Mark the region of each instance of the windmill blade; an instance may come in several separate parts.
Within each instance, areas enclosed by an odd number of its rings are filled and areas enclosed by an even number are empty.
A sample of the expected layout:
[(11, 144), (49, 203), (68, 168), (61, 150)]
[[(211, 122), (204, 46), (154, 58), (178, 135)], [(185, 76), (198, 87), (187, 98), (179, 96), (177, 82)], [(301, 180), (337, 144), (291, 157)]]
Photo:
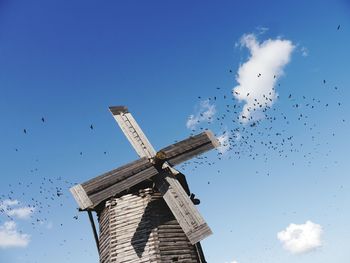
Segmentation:
[(173, 166), (186, 161), (196, 156), (218, 147), (220, 144), (211, 131), (206, 131), (202, 133), (195, 136), (192, 136), (187, 139), (181, 141), (171, 145), (161, 150), (156, 154), (156, 158), (162, 159), (172, 166)]
[[(167, 147), (161, 150), (159, 155), (156, 158), (160, 156), (165, 158), (163, 161), (163, 170), (158, 174), (153, 177), (156, 186), (162, 195), (169, 208), (185, 233), (191, 243), (194, 244), (213, 233), (210, 229), (175, 176), (179, 172), (170, 166), (178, 164), (200, 154), (219, 146), (219, 143), (211, 132), (208, 131)], [(117, 106), (109, 108), (118, 124), (140, 157), (146, 157), (151, 158), (155, 157), (156, 152), (127, 108), (122, 106)]]
[(113, 106), (108, 108), (120, 127), (133, 147), (141, 158), (144, 157), (153, 158), (156, 152), (139, 126), (131, 114), (125, 106)]
[(167, 168), (161, 171), (154, 179), (157, 189), (159, 190), (168, 206), (181, 227), (191, 243), (191, 244), (195, 244), (213, 233), (211, 230), (181, 185), (170, 170), (171, 169)]
[[(157, 154), (154, 161), (151, 162), (146, 156), (142, 158), (101, 175), (84, 183), (74, 186), (71, 191), (81, 209), (92, 208), (108, 198), (132, 187), (137, 184), (154, 176), (159, 177), (159, 180), (165, 180), (164, 184), (168, 184), (170, 188), (179, 189), (180, 183), (176, 180), (170, 180), (168, 176), (163, 177), (156, 175), (164, 169), (168, 169), (174, 176), (179, 172), (172, 168), (171, 168), (167, 162), (171, 164), (177, 164), (201, 153), (203, 153), (213, 148), (218, 145), (213, 139), (211, 133), (206, 132), (189, 138), (165, 148), (160, 152), (163, 154)], [(174, 192), (170, 190), (168, 194), (172, 194)]]
[(86, 182), (77, 185), (71, 188), (70, 190), (79, 206), (82, 210), (94, 208), (107, 199), (144, 181), (158, 174), (158, 171), (150, 161), (145, 157), (135, 161), (103, 174)]

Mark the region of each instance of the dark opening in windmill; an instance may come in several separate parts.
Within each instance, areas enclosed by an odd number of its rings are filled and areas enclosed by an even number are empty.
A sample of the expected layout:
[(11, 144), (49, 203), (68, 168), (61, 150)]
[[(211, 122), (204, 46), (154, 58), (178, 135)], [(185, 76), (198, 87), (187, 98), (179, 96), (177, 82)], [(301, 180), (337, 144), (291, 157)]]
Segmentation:
[[(202, 133), (171, 145), (156, 152), (126, 107), (118, 106), (109, 108), (115, 119), (140, 158), (123, 166), (103, 174), (86, 182), (75, 186), (70, 189), (81, 210), (88, 211), (100, 257), (100, 263), (114, 262), (119, 263), (150, 262), (188, 262), (193, 263), (206, 262), (199, 241), (213, 233), (195, 206), (199, 201), (189, 189), (185, 176), (172, 167), (219, 146), (219, 142), (209, 130)], [(97, 233), (92, 216), (92, 210), (97, 213), (99, 225), (99, 237)]]

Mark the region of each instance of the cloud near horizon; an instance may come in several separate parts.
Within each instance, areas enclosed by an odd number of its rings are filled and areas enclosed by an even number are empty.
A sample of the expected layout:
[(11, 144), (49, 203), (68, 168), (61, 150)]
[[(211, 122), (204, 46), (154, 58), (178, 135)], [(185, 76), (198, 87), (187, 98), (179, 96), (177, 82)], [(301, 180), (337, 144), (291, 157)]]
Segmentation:
[(284, 73), (283, 68), (289, 63), (292, 51), (295, 47), (290, 40), (274, 39), (268, 39), (261, 43), (258, 42), (254, 34), (247, 34), (242, 37), (240, 42), (241, 46), (248, 48), (250, 52), (250, 56), (248, 60), (239, 67), (236, 77), (238, 84), (232, 91), (234, 97), (240, 101), (244, 101), (245, 104), (241, 113), (241, 120), (244, 124), (250, 121), (262, 119), (264, 117), (263, 110), (269, 107), (271, 107), (277, 98), (277, 94), (275, 90), (275, 85), (279, 77), (281, 77)]
[(24, 234), (20, 233), (17, 229), (16, 223), (12, 221), (7, 221), (2, 225), (0, 227), (0, 248), (21, 247), (25, 247), (29, 244), (30, 238), (29, 234)]
[(300, 254), (308, 252), (313, 250), (322, 246), (322, 242), (321, 237), (323, 231), (321, 225), (308, 221), (304, 224), (291, 224), (284, 230), (277, 233), (277, 238), (282, 244), (285, 249), (293, 254)]

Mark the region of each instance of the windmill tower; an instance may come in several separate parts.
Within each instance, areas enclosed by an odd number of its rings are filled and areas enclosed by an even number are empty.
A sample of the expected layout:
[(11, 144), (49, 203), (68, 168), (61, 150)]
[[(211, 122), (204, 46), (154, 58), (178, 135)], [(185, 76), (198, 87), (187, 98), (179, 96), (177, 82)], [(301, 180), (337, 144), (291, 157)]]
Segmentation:
[(139, 155), (139, 159), (80, 184), (76, 185), (70, 189), (81, 210), (88, 211), (91, 222), (94, 228), (91, 211), (95, 211), (98, 217), (99, 227), (99, 235), (94, 231), (95, 238), (100, 256), (100, 263), (173, 262), (186, 262), (193, 263), (206, 262), (199, 241), (212, 234), (210, 229), (194, 205), (200, 202), (191, 194), (184, 175), (172, 167), (219, 146), (218, 141), (211, 132), (207, 131), (174, 144), (156, 152), (126, 107), (122, 106), (109, 107), (112, 114), (129, 141)]

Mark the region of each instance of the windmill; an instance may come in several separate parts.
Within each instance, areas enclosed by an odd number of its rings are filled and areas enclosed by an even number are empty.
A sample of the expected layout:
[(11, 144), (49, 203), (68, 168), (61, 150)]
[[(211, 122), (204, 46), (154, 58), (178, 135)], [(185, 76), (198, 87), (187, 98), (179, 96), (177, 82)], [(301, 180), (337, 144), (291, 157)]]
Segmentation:
[[(78, 204), (81, 211), (87, 211), (94, 230), (94, 234), (100, 257), (100, 263), (114, 262), (121, 263), (148, 262), (205, 262), (204, 256), (199, 241), (213, 233), (199, 212), (194, 205), (199, 203), (190, 192), (185, 176), (172, 167), (219, 146), (219, 143), (210, 130), (171, 145), (156, 152), (129, 111), (125, 106), (108, 107), (113, 116), (139, 156), (139, 159), (103, 174), (88, 181), (74, 186), (70, 190)], [(91, 211), (97, 212), (100, 233), (98, 238)]]

